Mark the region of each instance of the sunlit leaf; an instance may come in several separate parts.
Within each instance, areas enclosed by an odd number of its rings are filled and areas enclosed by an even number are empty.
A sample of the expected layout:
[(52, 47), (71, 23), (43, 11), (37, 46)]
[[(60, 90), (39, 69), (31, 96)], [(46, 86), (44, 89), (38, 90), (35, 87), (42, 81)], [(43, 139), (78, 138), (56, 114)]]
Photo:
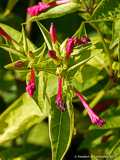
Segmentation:
[(39, 121), (43, 120), (44, 116), (40, 111), (39, 108), (33, 99), (26, 93), (25, 93), (9, 107), (8, 108), (2, 115), (1, 113), (0, 120), (0, 144), (1, 144), (7, 141), (11, 140), (15, 138), (22, 133), (27, 129), (29, 128), (36, 123), (41, 122)]
[(51, 113), (49, 117), (49, 127), (50, 127), (49, 131), (51, 143), (52, 151), (52, 159), (55, 160), (62, 160), (68, 149), (71, 141), (73, 131), (74, 121), (74, 117), (73, 113), (72, 106), (68, 100), (67, 103), (67, 110), (64, 112), (60, 112), (57, 108), (54, 101), (55, 101), (55, 97), (52, 97), (52, 108)]

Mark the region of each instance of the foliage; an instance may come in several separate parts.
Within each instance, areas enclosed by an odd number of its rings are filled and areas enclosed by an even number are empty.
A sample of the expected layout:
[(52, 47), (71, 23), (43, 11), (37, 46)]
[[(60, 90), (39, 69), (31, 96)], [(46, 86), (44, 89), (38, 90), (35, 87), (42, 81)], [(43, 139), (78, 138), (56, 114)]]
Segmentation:
[[(120, 151), (120, 143), (119, 139), (120, 133), (120, 103), (119, 99), (120, 91), (120, 27), (120, 5), (119, 0), (71, 0), (67, 1), (62, 4), (58, 1), (43, 1), (51, 6), (36, 16), (31, 17), (25, 12), (27, 7), (36, 4), (35, 0), (27, 2), (23, 2), (19, 0), (9, 1), (0, 2), (0, 91), (0, 123), (0, 158), (4, 160), (15, 160), (50, 159), (54, 160), (71, 159), (79, 159), (83, 154), (93, 159), (100, 159), (101, 157), (106, 159), (119, 159)], [(82, 109), (85, 99), (88, 101), (92, 109), (104, 119), (106, 123), (101, 128), (90, 123), (86, 110)], [(55, 22), (57, 30), (52, 33), (49, 30), (51, 22)], [(85, 98), (79, 104), (79, 99), (75, 96), (77, 91), (80, 91), (80, 96), (84, 94)], [(71, 39), (74, 40), (74, 47), (68, 48), (69, 55), (67, 52), (67, 44)], [(59, 80), (62, 80), (62, 97), (57, 97), (59, 95)], [(52, 41), (51, 34), (53, 34), (55, 41)], [(33, 82), (35, 86), (32, 89), (30, 88)], [(79, 44), (75, 44), (75, 40), (79, 40)], [(86, 42), (82, 42), (82, 38), (85, 38)], [(58, 98), (62, 98), (59, 104)], [(51, 55), (49, 51), (53, 51)], [(25, 89), (25, 82), (26, 84), (26, 92)], [(33, 93), (30, 95), (30, 90)], [(33, 71), (35, 75), (33, 77)]]

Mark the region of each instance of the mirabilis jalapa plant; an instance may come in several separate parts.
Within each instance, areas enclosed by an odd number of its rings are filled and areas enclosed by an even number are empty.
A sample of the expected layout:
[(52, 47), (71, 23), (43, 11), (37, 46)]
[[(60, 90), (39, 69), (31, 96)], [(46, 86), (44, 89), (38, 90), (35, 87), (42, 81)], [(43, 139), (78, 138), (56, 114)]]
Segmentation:
[[(66, 110), (66, 106), (64, 100), (63, 101), (63, 96), (62, 89), (64, 84), (62, 83), (66, 80), (68, 80), (67, 73), (66, 73), (69, 69), (71, 66), (70, 61), (71, 55), (75, 46), (79, 46), (86, 45), (90, 42), (90, 40), (87, 36), (83, 36), (80, 38), (74, 37), (68, 38), (64, 46), (64, 51), (62, 49), (60, 53), (60, 49), (57, 41), (57, 36), (56, 29), (53, 23), (52, 22), (50, 29), (50, 36), (53, 50), (48, 50), (48, 57), (52, 59), (56, 66), (56, 70), (54, 74), (57, 76), (58, 80), (58, 89), (56, 99), (55, 101), (56, 105), (60, 111), (64, 112)], [(98, 117), (92, 110), (80, 92), (81, 91), (76, 90), (74, 87), (69, 84), (68, 87), (69, 90), (73, 92), (73, 95), (78, 97), (83, 105), (87, 111), (92, 123), (97, 125), (101, 127), (104, 123), (105, 121)], [(34, 62), (32, 62), (32, 64), (30, 70), (29, 80), (26, 86), (26, 90), (31, 97), (33, 97), (35, 90), (36, 83), (35, 80), (35, 73)], [(1, 27), (0, 29), (0, 35), (4, 37), (7, 41), (14, 41)], [(22, 61), (18, 60), (14, 65), (14, 67), (18, 67), (19, 69), (23, 67), (24, 63), (22, 63)], [(61, 52), (64, 52), (64, 54), (65, 55), (61, 56)], [(32, 60), (33, 61), (33, 59), (31, 60), (31, 58), (29, 63), (31, 63)], [(71, 63), (73, 63), (72, 65), (74, 66), (74, 62)]]
[[(6, 51), (10, 51), (11, 55), (12, 63), (6, 66), (7, 69), (13, 69), (21, 72), (25, 70), (26, 76), (26, 97), (32, 102), (38, 106), (44, 117), (49, 117), (50, 138), (52, 146), (53, 159), (58, 156), (59, 152), (59, 145), (64, 141), (64, 137), (59, 138), (60, 134), (60, 130), (62, 127), (62, 131), (66, 137), (66, 143), (63, 149), (60, 153), (60, 158), (57, 159), (63, 159), (64, 156), (70, 144), (73, 132), (73, 122), (74, 124), (73, 115), (73, 111), (72, 100), (75, 98), (79, 99), (79, 100), (86, 110), (90, 118), (91, 122), (101, 128), (104, 125), (105, 121), (96, 114), (91, 108), (84, 97), (80, 90), (74, 86), (74, 76), (82, 65), (85, 65), (90, 60), (95, 57), (91, 56), (82, 60), (80, 59), (81, 51), (85, 51), (90, 48), (92, 44), (89, 36), (85, 33), (79, 36), (74, 35), (66, 39), (60, 44), (58, 41), (57, 35), (56, 28), (52, 22), (49, 32), (40, 22), (36, 21), (43, 16), (41, 15), (47, 13), (44, 11), (50, 11), (51, 8), (55, 8), (59, 6), (68, 5), (75, 2), (67, 0), (58, 0), (60, 1), (46, 3), (40, 2), (36, 5), (28, 8), (26, 12), (32, 16), (29, 21), (34, 20), (38, 23), (37, 24), (43, 35), (45, 42), (40, 48), (36, 49), (36, 47), (29, 47), (34, 46), (27, 38), (24, 30), (24, 26), (22, 26), (22, 34), (21, 38), (19, 42), (17, 41), (10, 35), (4, 30), (4, 26), (0, 28), (0, 34), (4, 39), (6, 43), (5, 45), (1, 45), (1, 48), (5, 49)], [(57, 84), (57, 88), (54, 89), (54, 93), (50, 94), (53, 92), (54, 84)], [(52, 74), (54, 78), (53, 77), (52, 83), (51, 80)], [(11, 139), (15, 138), (17, 136), (13, 136)], [(47, 88), (51, 88), (49, 92)], [(76, 6), (79, 7), (79, 5)]]
[[(43, 75), (47, 78), (47, 72), (52, 74), (57, 77), (54, 81), (55, 84), (57, 79), (57, 88), (54, 94), (54, 95), (57, 94), (49, 105), (53, 105), (52, 109), (54, 110), (53, 107), (56, 107), (58, 112), (63, 114), (66, 113), (69, 108), (67, 108), (67, 104), (70, 98), (71, 104), (72, 102), (72, 98), (76, 96), (77, 97), (78, 97), (80, 101), (86, 110), (90, 118), (92, 123), (98, 125), (96, 126), (102, 127), (105, 122), (105, 121), (98, 116), (96, 114), (90, 107), (86, 101), (84, 97), (79, 90), (73, 86), (71, 82), (74, 78), (74, 75), (77, 71), (79, 67), (89, 61), (89, 60), (94, 57), (90, 57), (82, 61), (79, 61), (79, 55), (80, 57), (79, 49), (89, 46), (91, 44), (90, 40), (87, 35), (84, 35), (80, 37), (73, 36), (69, 38), (68, 38), (60, 45), (58, 41), (56, 30), (56, 29), (53, 23), (52, 23), (50, 27), (50, 31), (48, 31), (43, 27), (41, 23), (37, 22), (37, 23), (39, 27), (42, 32), (48, 47), (48, 52), (45, 45), (42, 46), (42, 51), (41, 48), (34, 51), (32, 51), (28, 50), (28, 42), (26, 38), (25, 39), (25, 34), (24, 29), (22, 29), (23, 35), (22, 40), (23, 38), (23, 42), (22, 45), (15, 41), (10, 35), (5, 32), (3, 28), (0, 28), (0, 35), (7, 41), (6, 46), (1, 46), (5, 51), (10, 44), (12, 51), (17, 52), (15, 55), (18, 58), (12, 63), (7, 65), (6, 68), (9, 69), (15, 69), (20, 71), (25, 70), (26, 70), (27, 76), (26, 91), (30, 97), (31, 97), (38, 103), (36, 99), (37, 93), (41, 92), (38, 87), (37, 80), (36, 80), (40, 72), (44, 72), (45, 74)], [(49, 101), (51, 100), (52, 97), (48, 97)], [(48, 115), (52, 112), (50, 111), (49, 110)], [(39, 83), (44, 83), (40, 81)], [(44, 111), (44, 105), (43, 107), (42, 105), (43, 109)], [(54, 67), (54, 70), (51, 68)], [(45, 92), (46, 92), (47, 95), (47, 89)], [(76, 54), (76, 50), (78, 51)]]

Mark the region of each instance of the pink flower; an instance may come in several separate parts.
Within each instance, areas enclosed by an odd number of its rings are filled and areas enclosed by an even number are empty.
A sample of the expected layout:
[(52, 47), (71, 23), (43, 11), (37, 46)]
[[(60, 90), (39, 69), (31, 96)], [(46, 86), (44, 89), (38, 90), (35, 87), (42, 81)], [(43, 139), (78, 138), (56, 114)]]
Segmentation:
[(62, 78), (58, 78), (58, 90), (55, 103), (56, 103), (57, 106), (59, 110), (60, 108), (60, 111), (64, 112), (65, 111), (65, 107), (62, 97), (62, 83), (63, 79)]
[(35, 72), (33, 68), (32, 67), (30, 75), (30, 79), (26, 87), (26, 90), (31, 97), (34, 95), (35, 87)]
[(74, 41), (74, 46), (83, 45), (81, 44), (86, 44), (91, 41), (90, 40), (87, 36), (82, 36), (81, 38), (73, 37)]
[(66, 3), (70, 2), (68, 1), (70, 0), (58, 0), (58, 1), (46, 3), (42, 2), (39, 2), (38, 4), (28, 8), (27, 10), (28, 14), (32, 16), (36, 16), (42, 12), (46, 11), (47, 9), (52, 7)]
[(27, 10), (28, 14), (32, 16), (36, 16), (40, 13), (48, 9), (50, 6), (49, 4), (43, 2), (39, 2), (38, 5), (34, 5), (34, 6), (28, 8)]
[(93, 111), (87, 103), (84, 98), (81, 94), (80, 92), (76, 91), (76, 93), (75, 93), (77, 97), (79, 97), (80, 100), (83, 105), (87, 111), (92, 123), (97, 125), (101, 127), (104, 125), (105, 121), (96, 115), (94, 111), (93, 113)]
[(80, 43), (82, 44), (86, 44), (91, 41), (90, 40), (87, 36), (86, 36), (82, 36), (80, 39)]
[(50, 29), (50, 33), (51, 41), (55, 44), (57, 40), (57, 36), (56, 29), (53, 23), (51, 23)]
[(53, 59), (56, 60), (58, 60), (58, 56), (57, 58), (56, 53), (54, 50), (49, 50), (48, 52), (48, 56)]
[(70, 38), (67, 40), (66, 47), (66, 58), (69, 59), (71, 53), (72, 53), (74, 46), (74, 38)]
[(12, 39), (0, 26), (0, 36), (4, 37), (6, 40), (11, 41)]

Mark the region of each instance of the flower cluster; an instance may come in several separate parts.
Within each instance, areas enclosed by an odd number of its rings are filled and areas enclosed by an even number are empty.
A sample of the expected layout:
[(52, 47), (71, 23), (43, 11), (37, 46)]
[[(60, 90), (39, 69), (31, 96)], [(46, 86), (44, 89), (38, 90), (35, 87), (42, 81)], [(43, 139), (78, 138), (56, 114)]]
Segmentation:
[(86, 36), (82, 36), (81, 38), (73, 37), (72, 37), (67, 40), (66, 49), (66, 58), (69, 59), (71, 52), (72, 54), (73, 49), (75, 46), (88, 44), (89, 41), (90, 43), (90, 39)]
[[(101, 127), (102, 127), (105, 122), (105, 121), (95, 114), (95, 113), (90, 107), (80, 92), (73, 89), (72, 90), (75, 94), (80, 100), (84, 107), (87, 111), (92, 123), (97, 125)], [(90, 41), (88, 37), (86, 36), (82, 36), (81, 38), (73, 37), (69, 38), (66, 43), (65, 47), (66, 55), (65, 53), (65, 58), (70, 59), (70, 56), (73, 51), (73, 49), (75, 46), (87, 44)], [(65, 105), (63, 98), (63, 88), (65, 77), (60, 72), (58, 75), (57, 73), (58, 79), (58, 86), (57, 95), (55, 101), (56, 105), (61, 112), (64, 112), (66, 108)], [(50, 29), (50, 36), (53, 46), (53, 50), (49, 50), (48, 52), (48, 56), (54, 60), (56, 61), (63, 60), (62, 62), (63, 64), (65, 59), (61, 57), (61, 58), (57, 56), (55, 49), (54, 51), (54, 46), (57, 45), (57, 36), (56, 29), (53, 23), (52, 22)], [(35, 81), (35, 70), (33, 67), (30, 69), (30, 73), (29, 80), (26, 86), (26, 90), (31, 97), (33, 96), (36, 88)], [(0, 36), (4, 37), (7, 41), (12, 40), (12, 39), (1, 27), (0, 30)], [(15, 67), (21, 67), (25, 64), (20, 60), (15, 63)], [(60, 63), (59, 65), (56, 67), (59, 67)]]
[[(73, 90), (75, 94), (75, 96), (79, 97), (80, 100), (83, 105), (87, 111), (92, 123), (97, 125), (101, 127), (102, 127), (105, 122), (105, 121), (96, 115), (95, 113), (90, 107), (87, 103), (82, 95), (79, 91)], [(90, 43), (90, 39), (86, 36), (83, 36), (79, 38), (75, 37), (72, 37), (67, 40), (66, 45), (66, 55), (65, 55), (67, 59), (69, 59), (74, 47), (76, 46), (88, 44), (89, 41)], [(56, 104), (60, 111), (65, 111), (65, 103), (63, 101), (62, 93), (63, 81), (64, 77), (60, 77), (60, 74), (58, 77), (58, 90), (55, 102), (56, 102)], [(55, 44), (57, 41), (57, 35), (55, 26), (52, 24), (51, 23), (50, 31), (50, 35), (52, 43)], [(48, 52), (48, 56), (54, 59), (54, 60), (58, 60), (58, 56), (57, 58), (56, 53), (54, 50), (49, 50)]]

